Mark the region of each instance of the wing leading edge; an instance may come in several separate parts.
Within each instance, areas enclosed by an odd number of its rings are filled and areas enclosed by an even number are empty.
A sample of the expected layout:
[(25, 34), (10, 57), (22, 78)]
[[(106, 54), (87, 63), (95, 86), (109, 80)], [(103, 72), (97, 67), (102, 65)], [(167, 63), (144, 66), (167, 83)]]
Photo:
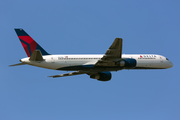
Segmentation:
[(56, 75), (52, 76), (47, 76), (50, 77), (56, 78), (59, 77), (71, 76), (75, 75), (86, 74), (90, 76), (90, 78), (99, 80), (100, 81), (109, 81), (111, 78), (111, 73), (109, 72), (96, 72), (82, 71), (77, 71), (75, 72), (69, 73)]
[(94, 65), (97, 66), (118, 66), (114, 63), (118, 60), (121, 59), (122, 53), (122, 42), (123, 42), (122, 38), (116, 38), (112, 44), (106, 52), (104, 56)]
[(50, 76), (47, 77), (51, 77), (55, 78), (60, 77), (71, 76), (75, 75), (86, 74), (86, 72), (82, 71), (78, 71), (74, 72), (62, 74)]

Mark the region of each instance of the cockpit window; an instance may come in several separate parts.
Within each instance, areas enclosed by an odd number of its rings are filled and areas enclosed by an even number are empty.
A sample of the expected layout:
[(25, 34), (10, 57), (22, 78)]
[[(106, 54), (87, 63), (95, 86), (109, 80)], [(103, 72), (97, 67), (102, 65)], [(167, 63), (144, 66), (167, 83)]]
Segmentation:
[(169, 61), (169, 59), (167, 58), (165, 59)]

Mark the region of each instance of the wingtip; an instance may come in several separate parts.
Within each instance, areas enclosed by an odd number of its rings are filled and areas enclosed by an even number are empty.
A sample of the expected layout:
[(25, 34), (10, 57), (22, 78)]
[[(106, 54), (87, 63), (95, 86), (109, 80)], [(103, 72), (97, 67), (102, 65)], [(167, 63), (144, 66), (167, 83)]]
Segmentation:
[(46, 76), (50, 78), (56, 78), (53, 76)]

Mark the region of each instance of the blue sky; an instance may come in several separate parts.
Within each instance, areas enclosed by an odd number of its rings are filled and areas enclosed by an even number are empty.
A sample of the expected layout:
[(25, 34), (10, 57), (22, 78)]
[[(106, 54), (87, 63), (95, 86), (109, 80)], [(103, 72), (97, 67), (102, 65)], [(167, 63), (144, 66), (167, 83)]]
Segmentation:
[[(19, 0), (14, 1), (10, 0), (0, 0), (0, 13), (1, 17), (0, 22), (0, 37), (1, 41), (0, 48), (1, 54), (0, 71), (1, 75), (0, 84), (0, 120), (37, 120), (41, 119), (46, 120), (52, 119), (75, 120), (97, 120), (101, 119), (106, 120), (112, 119), (117, 120), (121, 119), (126, 120), (180, 120), (180, 95), (179, 58), (180, 18), (180, 2), (177, 0), (153, 0), (149, 1), (139, 0), (130, 0), (126, 1), (118, 0), (93, 0), (89, 1), (79, 0), (54, 0), (50, 1), (44, 0), (33, 0), (29, 1)], [(53, 79), (45, 76), (66, 73), (66, 71), (58, 71), (39, 68), (26, 65), (24, 66), (8, 67), (8, 65), (18, 63), (20, 59), (26, 57), (26, 55), (15, 33), (14, 28), (22, 28), (30, 35), (48, 52), (52, 54), (104, 54), (117, 36), (123, 38), (123, 53), (130, 54), (130, 53), (137, 54), (150, 53), (163, 55), (170, 59), (174, 64), (174, 68), (163, 70), (124, 70), (116, 72), (112, 72), (112, 80), (108, 82), (101, 82), (90, 78), (86, 75), (68, 77)]]

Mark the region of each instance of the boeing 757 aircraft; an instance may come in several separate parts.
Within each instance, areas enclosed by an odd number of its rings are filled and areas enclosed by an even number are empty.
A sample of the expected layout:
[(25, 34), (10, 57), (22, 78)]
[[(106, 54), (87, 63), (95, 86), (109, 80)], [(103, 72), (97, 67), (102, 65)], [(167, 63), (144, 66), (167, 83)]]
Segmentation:
[(125, 69), (164, 69), (171, 68), (173, 65), (171, 61), (170, 61), (165, 57), (161, 55), (153, 54), (122, 54), (122, 41), (124, 41), (120, 38), (115, 38), (115, 39), (111, 46), (107, 50), (105, 54), (100, 54), (80, 55), (78, 54), (74, 55), (70, 54), (66, 55), (61, 54), (57, 55), (50, 54), (47, 52), (38, 44), (22, 29), (15, 29), (15, 30), (20, 41), (28, 57), (24, 58), (19, 61), (22, 63), (12, 65), (10, 66), (24, 65), (26, 64), (39, 67), (56, 70), (70, 71), (74, 71), (74, 72), (62, 74), (57, 75), (49, 76), (54, 78), (59, 77), (70, 76), (82, 74), (86, 74), (90, 76), (90, 78), (96, 79), (100, 81), (108, 81), (110, 80), (112, 75), (110, 71), (117, 71)]

